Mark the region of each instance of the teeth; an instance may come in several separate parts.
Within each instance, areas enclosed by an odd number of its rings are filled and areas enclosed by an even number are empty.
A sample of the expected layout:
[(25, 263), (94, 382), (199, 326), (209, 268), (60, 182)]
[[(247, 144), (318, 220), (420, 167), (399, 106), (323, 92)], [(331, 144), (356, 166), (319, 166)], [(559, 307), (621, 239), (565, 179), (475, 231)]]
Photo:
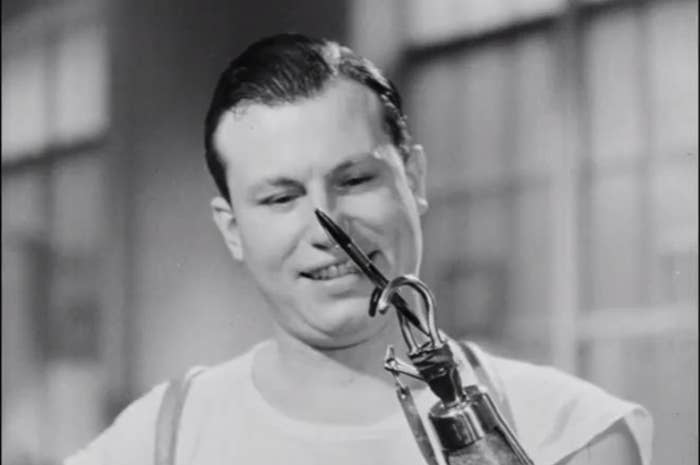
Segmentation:
[(337, 265), (332, 265), (316, 271), (309, 275), (312, 279), (321, 280), (328, 280), (332, 279), (348, 274), (355, 273), (359, 272), (355, 264), (349, 260)]
[[(329, 280), (349, 274), (359, 274), (360, 272), (359, 268), (349, 259), (339, 264), (333, 265), (309, 273), (305, 273), (305, 276), (311, 279), (318, 280)], [(373, 262), (379, 253), (376, 251), (369, 254), (369, 257)]]

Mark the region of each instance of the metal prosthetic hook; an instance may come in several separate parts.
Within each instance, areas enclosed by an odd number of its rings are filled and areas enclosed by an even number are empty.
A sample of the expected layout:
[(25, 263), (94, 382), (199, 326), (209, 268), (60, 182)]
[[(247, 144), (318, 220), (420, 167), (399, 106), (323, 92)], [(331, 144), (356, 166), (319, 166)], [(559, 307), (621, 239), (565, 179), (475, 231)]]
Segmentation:
[(422, 309), (424, 313), (424, 318), (427, 322), (427, 329), (428, 345), (418, 345), (412, 332), (414, 328), (421, 329), (400, 314), (399, 315), (399, 322), (402, 335), (407, 346), (409, 355), (414, 354), (423, 349), (436, 349), (441, 347), (445, 343), (437, 327), (435, 317), (435, 299), (430, 289), (419, 279), (412, 275), (402, 275), (393, 279), (381, 290), (376, 301), (376, 309), (381, 313), (385, 312), (389, 305), (394, 294), (396, 294), (401, 287), (406, 286), (410, 287), (416, 291), (421, 296), (423, 303)]

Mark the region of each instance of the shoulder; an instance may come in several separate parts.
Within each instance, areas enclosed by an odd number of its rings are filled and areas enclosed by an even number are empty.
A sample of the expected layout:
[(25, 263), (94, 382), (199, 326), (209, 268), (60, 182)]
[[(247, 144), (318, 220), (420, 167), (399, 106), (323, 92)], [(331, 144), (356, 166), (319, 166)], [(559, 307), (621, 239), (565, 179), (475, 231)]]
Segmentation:
[(246, 353), (223, 363), (209, 367), (198, 367), (191, 369), (190, 374), (192, 378), (183, 411), (183, 425), (195, 425), (199, 423), (214, 409), (220, 409), (224, 403), (236, 398), (240, 393), (244, 384), (250, 380), (252, 358), (255, 347)]
[(213, 366), (192, 368), (190, 372), (193, 377), (190, 390), (192, 398), (199, 397), (205, 397), (210, 398), (217, 395), (226, 393), (233, 389), (249, 376), (252, 362), (253, 354), (258, 346), (239, 356), (222, 363)]
[(561, 461), (556, 465), (585, 465), (603, 463), (613, 463), (619, 465), (642, 465), (642, 459), (639, 452), (634, 438), (630, 430), (623, 420), (619, 420), (592, 440), (583, 448)]
[[(159, 411), (169, 383), (164, 381), (133, 402), (119, 414), (109, 427), (102, 432), (94, 441), (64, 461), (64, 465), (107, 465), (128, 463), (135, 464), (152, 464), (155, 445), (155, 433)], [(221, 398), (229, 394), (246, 374), (248, 364), (252, 351), (226, 362), (210, 367), (195, 367), (188, 370), (186, 374), (192, 378), (183, 412), (183, 421), (195, 424), (213, 408)]]
[(154, 446), (153, 435), (155, 429), (157, 414), (163, 396), (167, 387), (167, 383), (161, 383), (133, 402), (117, 416), (113, 423), (88, 445), (64, 461), (64, 465), (86, 465), (90, 464), (109, 465), (119, 463), (147, 464), (152, 459)]
[[(641, 456), (646, 464), (651, 453), (652, 422), (648, 412), (638, 405), (615, 396), (589, 382), (554, 368), (500, 357), (489, 356), (493, 368), (500, 380), (514, 415), (518, 434), (541, 463), (554, 463), (583, 449), (589, 454), (604, 451), (631, 439), (637, 457)], [(613, 463), (627, 463), (619, 460)]]

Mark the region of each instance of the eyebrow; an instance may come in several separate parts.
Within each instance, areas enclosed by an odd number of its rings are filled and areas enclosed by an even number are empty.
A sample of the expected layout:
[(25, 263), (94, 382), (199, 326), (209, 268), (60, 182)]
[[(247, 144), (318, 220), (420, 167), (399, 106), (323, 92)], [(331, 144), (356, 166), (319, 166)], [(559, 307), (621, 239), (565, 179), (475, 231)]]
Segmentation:
[(332, 169), (330, 173), (337, 173), (352, 167), (368, 160), (373, 160), (375, 156), (374, 154), (375, 150), (363, 153), (356, 155), (349, 159), (339, 164)]
[[(259, 195), (260, 191), (267, 188), (289, 188), (298, 187), (301, 183), (297, 180), (284, 176), (277, 176), (261, 180), (252, 186), (249, 191), (252, 198)], [(373, 160), (375, 149), (369, 152), (365, 152), (355, 155), (332, 168), (329, 172), (330, 176), (348, 169), (351, 168), (368, 160)]]
[(260, 191), (266, 188), (285, 188), (296, 187), (300, 185), (299, 181), (284, 176), (280, 176), (262, 180), (253, 185), (249, 191), (253, 197), (259, 194)]

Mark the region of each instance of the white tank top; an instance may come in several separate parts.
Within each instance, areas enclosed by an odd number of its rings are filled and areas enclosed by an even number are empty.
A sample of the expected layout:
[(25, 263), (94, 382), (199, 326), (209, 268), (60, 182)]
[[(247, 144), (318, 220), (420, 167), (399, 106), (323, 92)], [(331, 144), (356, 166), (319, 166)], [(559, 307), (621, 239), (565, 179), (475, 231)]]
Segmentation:
[[(262, 342), (238, 358), (205, 370), (194, 379), (183, 411), (177, 445), (177, 465), (249, 464), (322, 465), (385, 465), (390, 464), (425, 465), (397, 402), (395, 414), (371, 426), (345, 426), (311, 423), (286, 416), (268, 404), (255, 387), (252, 380), (252, 362), (255, 354), (266, 342)], [(636, 441), (644, 465), (649, 465), (651, 457), (651, 418), (640, 406), (619, 399), (586, 382), (553, 369), (496, 357), (485, 354), (484, 358), (501, 394), (507, 397), (514, 419), (516, 432), (526, 450), (537, 465), (551, 465), (585, 446), (594, 437), (621, 419), (625, 420)], [(154, 436), (157, 413), (166, 385), (159, 385), (126, 409), (105, 432), (86, 448), (65, 461), (64, 465), (149, 465), (153, 463)], [(437, 400), (428, 389), (413, 393), (422, 416)]]

